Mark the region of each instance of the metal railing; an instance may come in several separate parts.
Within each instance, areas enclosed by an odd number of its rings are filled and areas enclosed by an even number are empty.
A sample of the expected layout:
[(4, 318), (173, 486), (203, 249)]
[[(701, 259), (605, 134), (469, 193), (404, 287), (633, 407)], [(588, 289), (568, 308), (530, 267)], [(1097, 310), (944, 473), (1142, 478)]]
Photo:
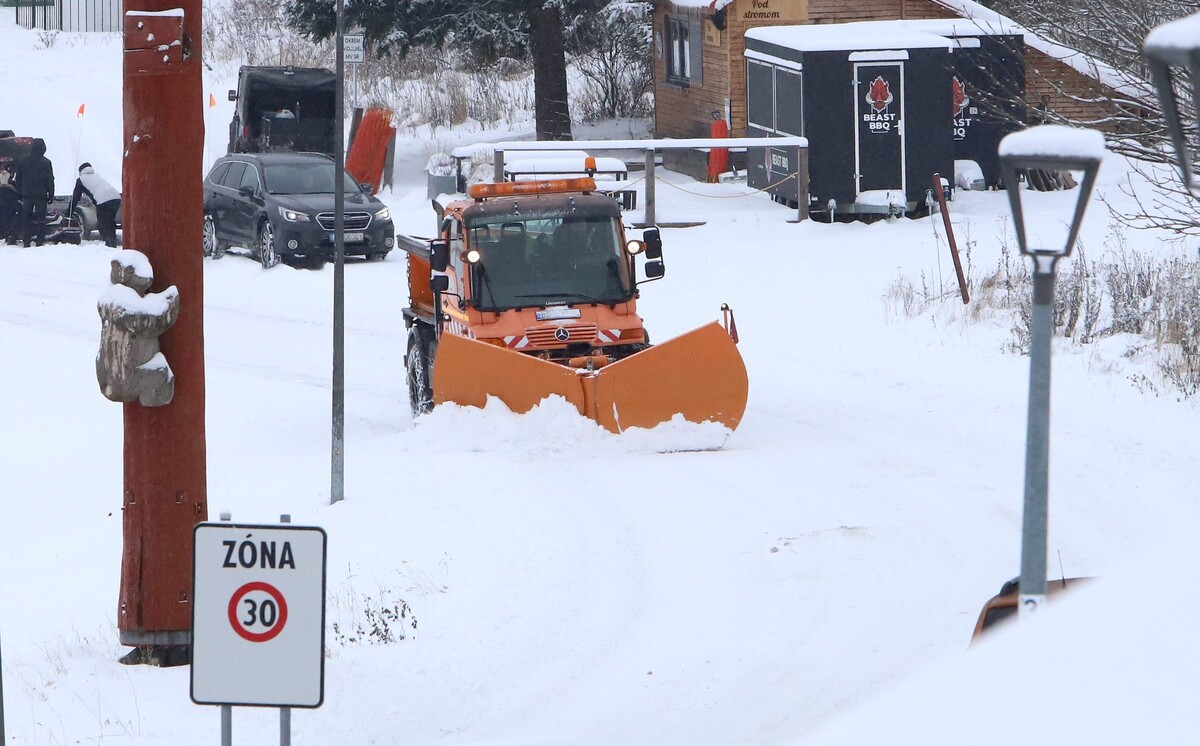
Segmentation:
[(53, 31), (83, 32), (87, 31), (116, 32), (121, 31), (122, 0), (15, 0), (17, 24), (25, 28)]
[(619, 141), (599, 140), (551, 141), (507, 141), (487, 145), (493, 152), (494, 172), (502, 175), (505, 171), (505, 152), (583, 149), (587, 151), (624, 150), (645, 150), (645, 187), (644, 224), (656, 225), (655, 192), (656, 151), (674, 149), (682, 150), (716, 148), (796, 148), (798, 168), (790, 175), (797, 180), (797, 221), (807, 220), (808, 214), (808, 141), (806, 137), (787, 136), (774, 138), (712, 138), (656, 139)]

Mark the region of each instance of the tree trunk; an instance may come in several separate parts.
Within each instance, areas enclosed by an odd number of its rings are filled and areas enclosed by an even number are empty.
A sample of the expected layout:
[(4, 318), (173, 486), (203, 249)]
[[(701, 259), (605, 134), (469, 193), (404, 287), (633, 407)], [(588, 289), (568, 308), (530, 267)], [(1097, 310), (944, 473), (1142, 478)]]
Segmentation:
[(538, 140), (571, 140), (571, 130), (565, 57), (564, 31), (560, 8), (556, 4), (538, 0), (529, 12), (531, 44), (534, 72), (536, 129)]

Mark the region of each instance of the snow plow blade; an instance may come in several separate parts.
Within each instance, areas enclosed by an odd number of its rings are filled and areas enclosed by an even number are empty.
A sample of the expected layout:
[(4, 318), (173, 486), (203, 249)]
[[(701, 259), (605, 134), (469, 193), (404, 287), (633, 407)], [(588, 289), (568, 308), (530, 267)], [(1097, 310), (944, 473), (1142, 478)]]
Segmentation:
[(438, 344), (433, 375), (434, 402), (483, 407), (489, 395), (499, 399), (515, 412), (526, 413), (549, 395), (561, 395), (580, 412), (616, 434), (631, 427), (651, 428), (679, 414), (692, 423), (715, 422), (735, 430), (746, 408), (748, 385), (746, 369), (734, 342), (716, 321), (590, 373), (580, 371), (514, 351), (451, 334), (443, 334)]
[(526, 413), (548, 396), (559, 394), (584, 414), (584, 395), (575, 370), (521, 353), (453, 334), (442, 334), (438, 342), (433, 368), (433, 399), (435, 404), (451, 402), (466, 406), (484, 407), (489, 396), (497, 397), (513, 412)]
[(602, 368), (593, 378), (587, 415), (610, 431), (618, 432), (631, 427), (648, 428), (670, 420), (677, 414), (694, 423), (717, 422), (732, 430), (736, 429), (745, 411), (748, 389), (747, 371), (736, 345), (719, 323), (713, 322)]

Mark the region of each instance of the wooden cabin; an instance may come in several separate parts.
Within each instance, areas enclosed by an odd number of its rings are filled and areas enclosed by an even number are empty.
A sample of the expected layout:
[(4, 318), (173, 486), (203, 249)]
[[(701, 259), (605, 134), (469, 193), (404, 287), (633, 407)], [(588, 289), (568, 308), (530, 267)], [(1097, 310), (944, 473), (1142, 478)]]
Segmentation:
[[(731, 137), (747, 135), (745, 33), (753, 27), (891, 20), (955, 19), (990, 12), (969, 0), (860, 0), (851, 4), (842, 0), (655, 0), (652, 49), (655, 81), (655, 130), (657, 137), (709, 137), (715, 117), (725, 118)], [(1080, 54), (1049, 44), (1031, 44), (1027, 35), (1025, 48), (1026, 96), (1031, 118), (1092, 122), (1101, 129), (1117, 131), (1125, 120), (1154, 108), (1152, 95), (1146, 91), (1144, 110), (1116, 110), (1110, 99), (1142, 101), (1127, 91), (1118, 92), (1112, 76), (1105, 76), (1105, 68)], [(704, 179), (708, 157), (702, 151), (669, 151), (663, 154), (667, 166)], [(735, 154), (734, 166), (745, 167)]]

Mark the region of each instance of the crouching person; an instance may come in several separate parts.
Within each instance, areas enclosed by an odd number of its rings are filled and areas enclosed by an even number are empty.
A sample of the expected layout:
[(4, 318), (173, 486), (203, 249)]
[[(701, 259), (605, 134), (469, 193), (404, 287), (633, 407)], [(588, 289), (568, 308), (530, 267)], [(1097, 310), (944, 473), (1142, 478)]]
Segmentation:
[(116, 230), (116, 216), (121, 204), (120, 194), (112, 185), (96, 173), (90, 163), (85, 162), (79, 166), (79, 175), (73, 191), (68, 214), (73, 216), (75, 207), (81, 197), (86, 194), (96, 206), (98, 229), (101, 237), (109, 247), (117, 247)]

